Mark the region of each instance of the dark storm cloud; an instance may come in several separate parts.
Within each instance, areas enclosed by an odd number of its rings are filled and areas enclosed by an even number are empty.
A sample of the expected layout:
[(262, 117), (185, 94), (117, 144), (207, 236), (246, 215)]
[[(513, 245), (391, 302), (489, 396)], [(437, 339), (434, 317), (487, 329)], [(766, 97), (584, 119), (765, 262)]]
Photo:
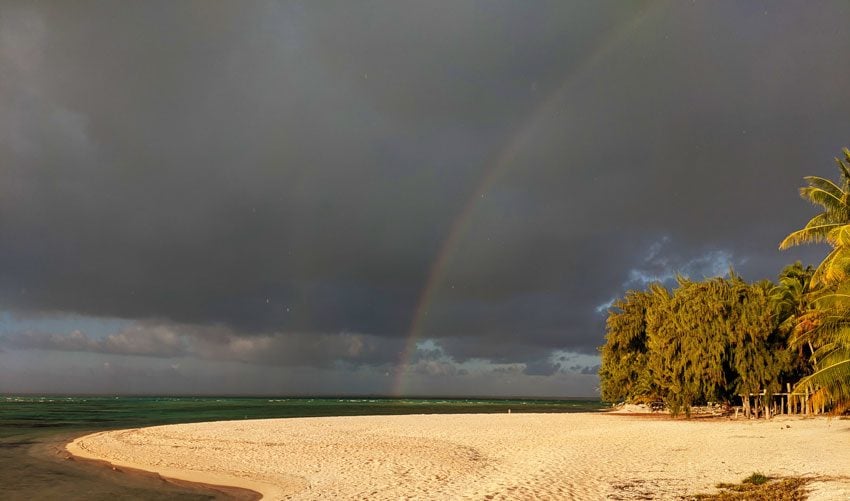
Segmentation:
[(545, 360), (540, 360), (527, 363), (523, 373), (527, 375), (549, 376), (557, 372), (562, 367), (558, 364)]
[[(731, 264), (748, 279), (772, 277), (787, 261), (819, 259), (822, 249), (778, 253), (776, 243), (812, 213), (794, 196), (804, 174), (834, 175), (830, 160), (850, 139), (850, 69), (844, 62), (850, 37), (842, 22), (850, 13), (843, 3), (807, 8), (791, 3), (534, 4), (488, 2), (290, 3), (219, 4), (184, 2), (38, 4), (0, 3), (0, 300), (11, 310), (113, 317), (181, 326), (180, 337), (198, 357), (275, 364), (382, 364), (397, 361), (431, 268), (453, 226), (463, 230), (448, 250), (420, 326), (422, 338), (436, 338), (444, 357), (415, 360), (428, 375), (451, 375), (454, 363), (474, 359), (520, 364), (528, 374), (552, 374), (552, 350), (592, 353), (603, 338), (599, 306), (650, 276), (666, 277), (691, 265), (693, 274), (715, 272), (715, 263)], [(96, 352), (143, 351), (151, 333), (126, 333), (110, 342), (91, 337), (65, 340), (42, 334), (16, 338), (17, 343)], [(476, 191), (494, 165), (499, 174), (485, 194)]]

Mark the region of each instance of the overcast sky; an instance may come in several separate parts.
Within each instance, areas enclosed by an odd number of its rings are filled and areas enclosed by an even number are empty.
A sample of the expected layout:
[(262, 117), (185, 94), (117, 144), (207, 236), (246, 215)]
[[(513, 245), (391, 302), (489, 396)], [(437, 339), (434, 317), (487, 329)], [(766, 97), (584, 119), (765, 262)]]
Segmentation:
[(805, 175), (836, 176), (833, 159), (850, 141), (850, 5), (846, 2), (398, 2), (0, 2), (0, 392), (44, 392), (594, 396), (607, 305), (626, 290), (682, 273), (695, 278), (722, 275), (732, 266), (748, 279), (774, 278), (783, 265), (799, 259), (816, 264), (825, 252), (820, 246), (779, 253), (777, 243), (814, 213), (795, 193)]

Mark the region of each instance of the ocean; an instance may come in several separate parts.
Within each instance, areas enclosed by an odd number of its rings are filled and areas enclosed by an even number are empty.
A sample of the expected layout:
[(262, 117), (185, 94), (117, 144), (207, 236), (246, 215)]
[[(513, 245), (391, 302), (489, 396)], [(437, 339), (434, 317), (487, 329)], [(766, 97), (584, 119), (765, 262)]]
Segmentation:
[(273, 418), (366, 415), (457, 413), (547, 412), (584, 412), (601, 410), (604, 406), (598, 400), (444, 399), (362, 398), (188, 397), (20, 396), (0, 394), (0, 498), (6, 500), (59, 499), (66, 500), (101, 500), (128, 499), (151, 500), (203, 500), (232, 498), (234, 493), (224, 493), (191, 485), (166, 482), (154, 476), (112, 470), (87, 462), (68, 459), (63, 447), (71, 438), (94, 431), (175, 423)]

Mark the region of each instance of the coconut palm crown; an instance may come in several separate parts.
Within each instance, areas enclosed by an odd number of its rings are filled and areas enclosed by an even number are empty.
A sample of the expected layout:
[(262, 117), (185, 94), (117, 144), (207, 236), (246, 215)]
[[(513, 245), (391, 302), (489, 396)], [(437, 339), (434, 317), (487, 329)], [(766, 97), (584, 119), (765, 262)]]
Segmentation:
[(815, 372), (801, 380), (797, 387), (813, 390), (816, 404), (820, 402), (831, 403), (837, 412), (850, 408), (850, 149), (843, 148), (844, 159), (836, 158), (841, 177), (838, 184), (820, 177), (812, 176), (804, 178), (809, 185), (800, 189), (800, 195), (810, 202), (823, 208), (823, 212), (811, 219), (805, 227), (788, 235), (778, 246), (783, 250), (796, 245), (823, 242), (830, 244), (832, 250), (816, 269), (809, 284), (811, 301), (817, 311), (815, 326), (807, 329), (796, 328), (791, 340), (792, 344), (807, 344), (812, 350), (812, 361), (815, 366)]
[(816, 176), (808, 176), (803, 179), (809, 184), (799, 190), (802, 198), (823, 208), (823, 212), (812, 218), (805, 227), (790, 234), (780, 243), (779, 248), (784, 250), (797, 245), (827, 242), (834, 248), (816, 270), (810, 285), (813, 289), (823, 285), (838, 283), (847, 278), (850, 264), (850, 149), (843, 148), (844, 159), (835, 158), (841, 177), (837, 184), (827, 179)]

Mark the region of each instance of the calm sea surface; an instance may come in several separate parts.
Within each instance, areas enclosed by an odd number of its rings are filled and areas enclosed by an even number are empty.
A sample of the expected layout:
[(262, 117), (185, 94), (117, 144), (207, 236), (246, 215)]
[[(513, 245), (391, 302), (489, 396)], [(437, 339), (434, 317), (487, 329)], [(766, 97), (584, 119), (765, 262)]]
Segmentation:
[(195, 500), (228, 497), (214, 491), (169, 483), (153, 477), (111, 470), (87, 462), (70, 460), (61, 448), (72, 438), (92, 431), (173, 423), (291, 417), (447, 413), (484, 413), (521, 412), (583, 412), (601, 410), (604, 404), (591, 400), (514, 400), (349, 398), (269, 398), (157, 397), (68, 397), (0, 395), (0, 500), (35, 499), (90, 500), (94, 499)]

